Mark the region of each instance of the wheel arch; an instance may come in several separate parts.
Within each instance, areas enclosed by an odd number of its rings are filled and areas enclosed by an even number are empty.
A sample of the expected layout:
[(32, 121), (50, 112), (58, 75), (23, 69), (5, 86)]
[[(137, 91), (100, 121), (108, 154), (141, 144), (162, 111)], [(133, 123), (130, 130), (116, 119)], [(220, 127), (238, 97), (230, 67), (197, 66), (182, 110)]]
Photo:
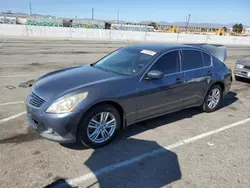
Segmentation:
[(213, 87), (215, 85), (219, 85), (221, 87), (222, 91), (223, 94), (225, 88), (225, 84), (221, 81), (217, 81), (215, 82), (211, 85), (208, 91), (212, 88), (211, 87)]
[(215, 85), (219, 85), (221, 87), (222, 91), (223, 94), (225, 87), (225, 86), (223, 82), (221, 81), (214, 81), (216, 82), (211, 83), (207, 90), (203, 99), (202, 104), (203, 104), (211, 88)]
[(89, 105), (85, 109), (82, 114), (79, 122), (77, 126), (77, 130), (76, 134), (77, 134), (79, 127), (80, 124), (86, 113), (87, 113), (92, 109), (100, 105), (107, 104), (111, 105), (112, 106), (118, 110), (120, 115), (122, 124), (121, 127), (123, 130), (126, 126), (126, 119), (124, 114), (124, 110), (121, 104), (119, 104), (119, 102), (112, 100), (105, 100), (101, 101), (98, 101)]

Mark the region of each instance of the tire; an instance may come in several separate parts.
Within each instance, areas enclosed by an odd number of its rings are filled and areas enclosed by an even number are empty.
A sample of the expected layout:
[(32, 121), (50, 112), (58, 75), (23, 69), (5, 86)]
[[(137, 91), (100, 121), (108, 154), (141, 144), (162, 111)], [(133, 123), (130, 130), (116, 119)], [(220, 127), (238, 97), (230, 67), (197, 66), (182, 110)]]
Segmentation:
[(237, 81), (241, 81), (241, 77), (237, 76), (235, 76), (235, 80)]
[[(203, 112), (204, 111), (208, 113), (216, 111), (220, 106), (223, 96), (223, 93), (221, 87), (218, 85), (216, 84), (212, 86), (207, 93), (206, 97), (202, 105)], [(209, 101), (210, 98), (211, 100), (211, 96), (213, 91), (217, 91), (219, 92), (219, 96), (220, 97), (216, 97), (215, 101), (218, 98), (218, 101), (216, 105), (212, 106), (212, 109), (211, 106), (209, 104), (210, 99)]]
[[(121, 119), (121, 115), (117, 109), (111, 105), (107, 104), (102, 104), (104, 105), (99, 105), (89, 110), (83, 117), (78, 127), (77, 136), (78, 141), (79, 141), (86, 146), (90, 148), (98, 148), (106, 145), (110, 143), (115, 137), (118, 133), (120, 129), (122, 120)], [(106, 125), (105, 123), (100, 123), (101, 122), (101, 117), (103, 113), (106, 113), (102, 116), (105, 117), (105, 115), (109, 114), (107, 118), (106, 123), (113, 121), (112, 123)], [(105, 135), (110, 135), (104, 140), (102, 140)], [(108, 125), (112, 126), (112, 128), (108, 128)], [(93, 134), (95, 130), (98, 133)], [(96, 140), (94, 142), (94, 138), (97, 136)], [(99, 124), (94, 123), (98, 121)], [(94, 127), (98, 127), (98, 129), (96, 128), (91, 128)], [(94, 119), (94, 120), (95, 121), (90, 121)], [(89, 125), (90, 123), (91, 122), (91, 125)], [(115, 124), (115, 126), (112, 125)], [(112, 120), (115, 119), (114, 121)], [(94, 125), (96, 126), (91, 126)], [(96, 135), (99, 134), (98, 136)]]

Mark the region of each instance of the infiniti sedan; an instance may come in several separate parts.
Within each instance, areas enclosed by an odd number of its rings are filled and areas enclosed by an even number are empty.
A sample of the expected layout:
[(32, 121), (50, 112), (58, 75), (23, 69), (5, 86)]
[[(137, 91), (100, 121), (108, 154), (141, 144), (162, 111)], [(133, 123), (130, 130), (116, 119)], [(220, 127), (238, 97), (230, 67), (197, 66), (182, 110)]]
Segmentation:
[(106, 145), (117, 135), (119, 131), (134, 123), (184, 109), (197, 106), (201, 107), (206, 112), (212, 112), (218, 109), (224, 96), (228, 93), (232, 80), (232, 76), (230, 70), (225, 66), (224, 62), (226, 58), (226, 47), (217, 45), (197, 44), (178, 45), (176, 44), (139, 44), (123, 47), (113, 52), (93, 64), (67, 68), (49, 73), (37, 79), (30, 93), (27, 97), (27, 115), (29, 124), (43, 137), (50, 140), (62, 143), (70, 143), (78, 141), (88, 147), (97, 148)]
[(236, 66), (234, 72), (235, 78), (236, 80), (240, 80), (240, 78), (245, 78), (250, 79), (250, 56), (248, 57), (247, 57), (237, 61), (236, 64)]

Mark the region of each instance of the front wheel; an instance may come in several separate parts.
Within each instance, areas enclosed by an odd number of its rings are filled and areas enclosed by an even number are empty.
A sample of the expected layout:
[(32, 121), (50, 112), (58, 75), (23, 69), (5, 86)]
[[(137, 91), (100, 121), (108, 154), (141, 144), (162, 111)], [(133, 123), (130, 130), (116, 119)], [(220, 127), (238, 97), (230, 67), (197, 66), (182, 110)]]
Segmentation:
[(237, 76), (235, 76), (235, 80), (237, 81), (241, 81), (241, 77)]
[(222, 97), (223, 95), (221, 87), (219, 85), (216, 85), (212, 86), (208, 92), (204, 101), (202, 107), (205, 112), (211, 112), (216, 111), (219, 107), (221, 103)]
[(93, 108), (88, 112), (85, 114), (79, 126), (78, 133), (78, 140), (86, 146), (92, 148), (98, 148), (103, 146), (111, 142), (112, 140), (117, 134), (121, 126), (121, 117), (119, 111), (111, 105), (105, 104), (104, 105), (100, 105)]

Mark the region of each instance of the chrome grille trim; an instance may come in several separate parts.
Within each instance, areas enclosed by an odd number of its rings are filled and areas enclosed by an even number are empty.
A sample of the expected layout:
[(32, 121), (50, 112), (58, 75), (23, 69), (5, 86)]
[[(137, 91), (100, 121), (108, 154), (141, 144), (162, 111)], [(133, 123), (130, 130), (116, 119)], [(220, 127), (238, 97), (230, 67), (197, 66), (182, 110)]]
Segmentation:
[(29, 97), (29, 102), (32, 106), (39, 107), (45, 102), (45, 100), (41, 98), (33, 92), (32, 92)]

